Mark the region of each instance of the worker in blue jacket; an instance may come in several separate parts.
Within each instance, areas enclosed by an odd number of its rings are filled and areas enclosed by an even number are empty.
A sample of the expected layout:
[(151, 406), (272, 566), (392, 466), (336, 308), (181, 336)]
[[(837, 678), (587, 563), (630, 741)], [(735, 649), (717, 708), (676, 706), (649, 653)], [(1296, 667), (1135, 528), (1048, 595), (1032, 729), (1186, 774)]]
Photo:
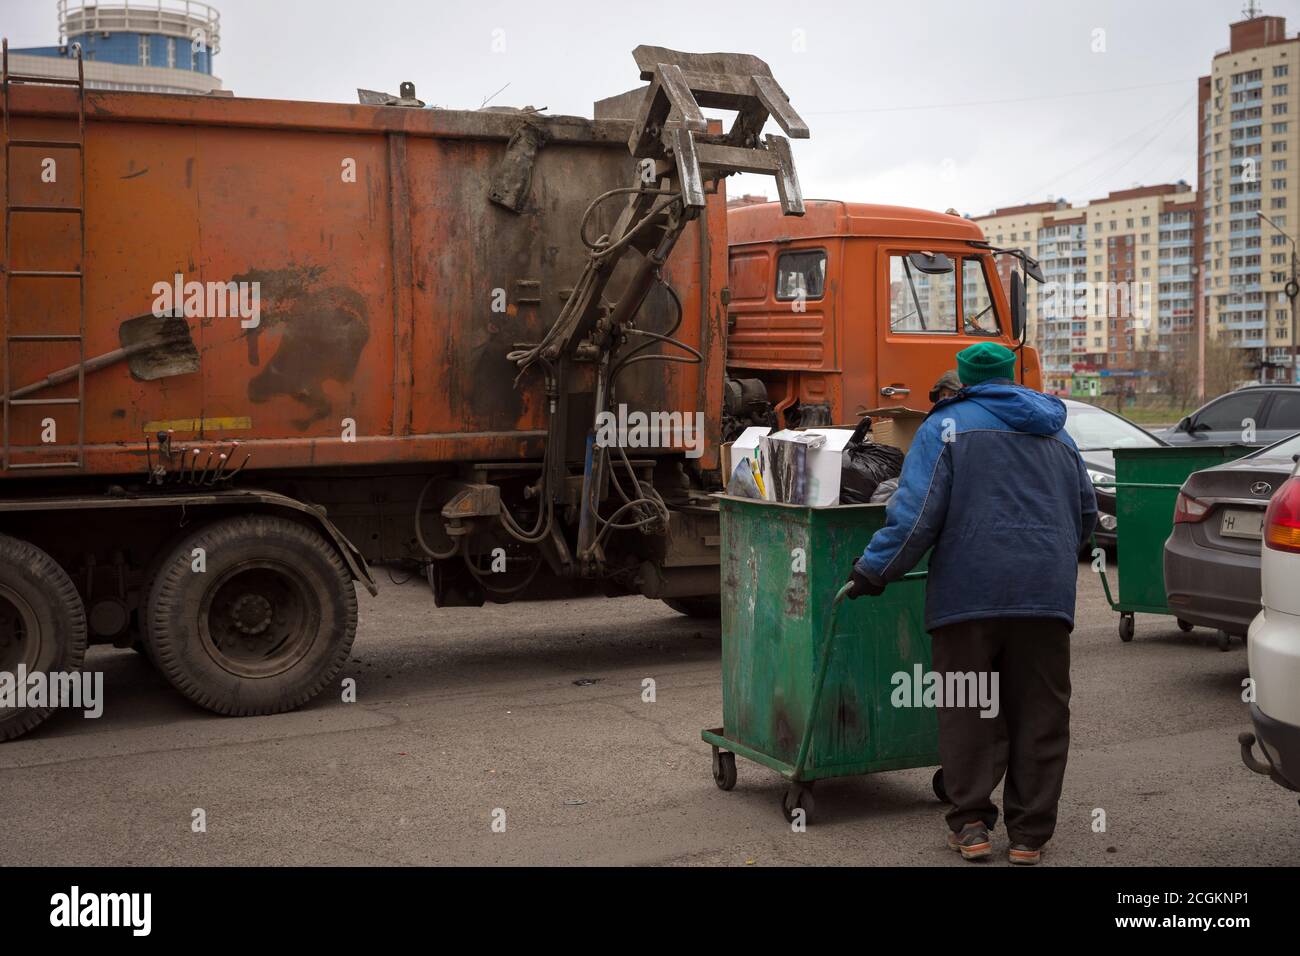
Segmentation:
[(931, 548), (926, 593), (926, 628), (932, 636), (932, 668), (951, 687), (947, 675), (974, 675), (997, 690), (997, 705), (988, 708), (972, 700), (939, 700), (939, 747), (945, 787), (950, 800), (948, 845), (969, 860), (991, 855), (990, 831), (999, 815), (990, 795), (1005, 774), (1003, 800), (1011, 863), (1034, 864), (1054, 830), (1068, 752), (1069, 712), (1069, 638), (1074, 622), (1079, 551), (1094, 529), (1098, 506), (1077, 446), (1063, 430), (1067, 412), (1061, 400), (1014, 383), (1015, 353), (999, 344), (983, 342), (957, 353), (960, 392), (937, 402), (914, 437), (884, 524), (852, 567), (850, 597), (878, 594), (914, 567)]

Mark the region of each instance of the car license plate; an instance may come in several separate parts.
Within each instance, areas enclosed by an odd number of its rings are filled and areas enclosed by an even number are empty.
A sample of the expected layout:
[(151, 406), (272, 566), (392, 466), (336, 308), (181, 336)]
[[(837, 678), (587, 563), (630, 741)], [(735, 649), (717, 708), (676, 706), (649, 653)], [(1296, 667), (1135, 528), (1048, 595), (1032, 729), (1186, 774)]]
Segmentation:
[(1256, 510), (1226, 509), (1222, 515), (1220, 532), (1222, 536), (1239, 538), (1258, 539), (1262, 538), (1264, 511)]

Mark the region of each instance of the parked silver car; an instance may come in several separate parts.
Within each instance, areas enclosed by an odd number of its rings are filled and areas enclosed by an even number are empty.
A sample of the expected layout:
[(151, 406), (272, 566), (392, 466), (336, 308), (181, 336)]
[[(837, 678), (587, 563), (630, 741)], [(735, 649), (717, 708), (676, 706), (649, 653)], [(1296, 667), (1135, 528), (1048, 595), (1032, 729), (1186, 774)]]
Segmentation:
[(1164, 577), (1168, 604), (1180, 620), (1220, 630), (1220, 648), (1227, 649), (1229, 635), (1245, 636), (1250, 623), (1260, 610), (1260, 552), (1265, 511), (1272, 494), (1288, 480), (1300, 450), (1300, 434), (1236, 460), (1191, 474), (1181, 487), (1176, 504), (1173, 529), (1164, 546)]

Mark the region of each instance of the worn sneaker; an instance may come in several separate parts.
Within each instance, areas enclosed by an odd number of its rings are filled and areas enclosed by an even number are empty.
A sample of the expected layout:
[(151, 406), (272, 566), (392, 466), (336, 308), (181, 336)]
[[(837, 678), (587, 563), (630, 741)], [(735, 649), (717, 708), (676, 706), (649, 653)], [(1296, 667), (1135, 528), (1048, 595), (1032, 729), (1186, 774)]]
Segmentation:
[(1008, 859), (1011, 864), (1020, 865), (1035, 865), (1040, 862), (1042, 854), (1041, 848), (1031, 848), (1023, 844), (1014, 844), (1009, 847), (1008, 854)]
[(985, 858), (991, 853), (991, 841), (988, 829), (981, 821), (964, 825), (960, 832), (949, 831), (948, 838), (948, 848), (960, 852), (963, 858), (968, 861), (977, 860)]

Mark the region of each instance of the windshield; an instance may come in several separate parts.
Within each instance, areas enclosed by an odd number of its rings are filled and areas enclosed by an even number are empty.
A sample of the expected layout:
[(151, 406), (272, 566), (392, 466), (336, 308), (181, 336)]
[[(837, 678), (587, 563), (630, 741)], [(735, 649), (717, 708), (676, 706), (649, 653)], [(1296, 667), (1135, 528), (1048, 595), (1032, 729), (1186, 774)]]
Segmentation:
[(1097, 407), (1069, 404), (1067, 408), (1066, 430), (1081, 451), (1090, 451), (1157, 446), (1161, 443), (1149, 434), (1126, 420)]
[(1288, 458), (1300, 453), (1300, 433), (1251, 454), (1249, 457)]

